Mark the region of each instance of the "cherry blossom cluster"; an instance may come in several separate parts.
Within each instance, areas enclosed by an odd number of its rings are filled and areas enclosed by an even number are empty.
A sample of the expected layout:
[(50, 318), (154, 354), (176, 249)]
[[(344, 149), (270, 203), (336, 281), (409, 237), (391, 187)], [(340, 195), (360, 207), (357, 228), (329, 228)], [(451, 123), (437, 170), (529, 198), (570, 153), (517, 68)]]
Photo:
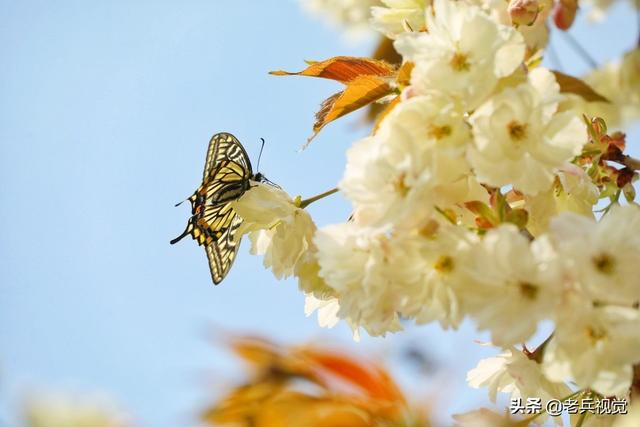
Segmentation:
[[(306, 313), (317, 311), (320, 325), (331, 326), (342, 320), (353, 329), (355, 338), (363, 330), (374, 336), (400, 331), (407, 322), (419, 324), (437, 322), (444, 328), (457, 328), (466, 317), (491, 336), (491, 343), (503, 350), (499, 356), (481, 361), (467, 376), (471, 387), (487, 387), (493, 399), (498, 391), (510, 393), (512, 398), (564, 399), (577, 390), (597, 398), (628, 396), (640, 360), (640, 208), (635, 204), (633, 182), (640, 167), (624, 154), (624, 134), (607, 132), (606, 123), (615, 126), (636, 118), (640, 103), (639, 50), (628, 53), (619, 64), (598, 70), (585, 79), (608, 102), (600, 102), (562, 87), (561, 75), (539, 65), (548, 37), (547, 16), (553, 8), (551, 2), (471, 0), (384, 0), (341, 2), (347, 10), (369, 10), (370, 15), (363, 21), (392, 41), (411, 77), (406, 85), (397, 84), (397, 101), (390, 104), (371, 135), (354, 143), (347, 151), (347, 165), (337, 189), (352, 203), (353, 213), (348, 221), (318, 228), (305, 209), (305, 200), (291, 198), (283, 190), (264, 184), (256, 185), (233, 205), (244, 221), (242, 232), (250, 235), (253, 253), (264, 255), (264, 264), (279, 278), (295, 276), (306, 297)], [(552, 323), (555, 331), (543, 342), (531, 343), (542, 321)]]

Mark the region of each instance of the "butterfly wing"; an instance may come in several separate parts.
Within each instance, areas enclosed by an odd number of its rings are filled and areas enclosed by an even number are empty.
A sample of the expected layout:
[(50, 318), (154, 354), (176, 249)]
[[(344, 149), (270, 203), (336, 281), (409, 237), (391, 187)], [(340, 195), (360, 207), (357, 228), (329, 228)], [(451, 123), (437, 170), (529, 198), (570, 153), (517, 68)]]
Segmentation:
[(204, 206), (199, 213), (191, 217), (183, 234), (171, 241), (171, 245), (190, 234), (200, 245), (205, 247), (209, 263), (212, 279), (216, 285), (221, 282), (229, 271), (235, 259), (240, 242), (236, 237), (237, 231), (243, 220), (233, 210), (230, 203)]
[(221, 234), (220, 239), (206, 246), (205, 249), (207, 254), (212, 280), (217, 285), (222, 281), (229, 271), (235, 259), (240, 243), (240, 239), (236, 239), (236, 233), (243, 220), (231, 210), (232, 214), (229, 225)]
[(242, 168), (246, 170), (251, 174), (252, 170), (251, 164), (248, 156), (244, 148), (236, 137), (226, 132), (222, 132), (214, 135), (210, 140), (203, 174), (203, 182), (208, 181), (213, 172), (218, 170), (224, 161), (231, 161), (237, 164)]
[(243, 146), (236, 137), (226, 132), (222, 132), (214, 135), (209, 142), (203, 175), (203, 183), (189, 199), (193, 214), (195, 214), (196, 207), (206, 202), (217, 203), (232, 200), (248, 189), (249, 181), (253, 174), (250, 160)]
[(211, 173), (210, 180), (203, 186), (205, 202), (214, 204), (225, 203), (238, 198), (249, 189), (252, 172), (240, 163), (233, 160), (228, 160), (222, 162), (218, 168)]
[(230, 204), (209, 205), (204, 206), (202, 205), (196, 207), (195, 213), (189, 220), (185, 229), (181, 235), (170, 241), (171, 244), (175, 244), (187, 235), (191, 235), (193, 239), (197, 241), (200, 246), (209, 244), (213, 241), (220, 239), (225, 229), (231, 221), (235, 214), (231, 208)]

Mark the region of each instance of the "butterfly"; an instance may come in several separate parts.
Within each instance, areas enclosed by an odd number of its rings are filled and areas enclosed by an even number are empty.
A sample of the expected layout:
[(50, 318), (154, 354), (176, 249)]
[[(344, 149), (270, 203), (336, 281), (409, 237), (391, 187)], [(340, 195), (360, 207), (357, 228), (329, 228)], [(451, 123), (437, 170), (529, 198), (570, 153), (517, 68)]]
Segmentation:
[(248, 155), (239, 140), (231, 134), (223, 132), (213, 135), (209, 143), (205, 164), (202, 183), (188, 199), (191, 205), (191, 216), (183, 233), (169, 242), (173, 245), (189, 234), (200, 246), (204, 246), (208, 259), (212, 280), (216, 285), (222, 282), (234, 262), (240, 241), (236, 234), (242, 220), (231, 207), (231, 202), (242, 196), (251, 186), (251, 182), (265, 182), (273, 184), (260, 173), (254, 174)]

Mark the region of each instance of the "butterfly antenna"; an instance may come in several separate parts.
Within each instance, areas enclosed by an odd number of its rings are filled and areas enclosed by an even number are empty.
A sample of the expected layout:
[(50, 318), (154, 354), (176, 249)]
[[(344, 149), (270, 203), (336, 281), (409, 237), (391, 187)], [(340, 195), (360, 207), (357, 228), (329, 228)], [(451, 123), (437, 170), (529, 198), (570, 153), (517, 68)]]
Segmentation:
[(181, 201), (180, 202), (175, 204), (174, 206), (177, 207), (179, 206), (186, 201), (191, 199), (193, 196), (194, 195), (190, 196)]
[(260, 162), (262, 153), (264, 148), (265, 142), (264, 138), (260, 138), (260, 139), (262, 142), (261, 146), (257, 163), (257, 167), (256, 170), (259, 171), (260, 169)]

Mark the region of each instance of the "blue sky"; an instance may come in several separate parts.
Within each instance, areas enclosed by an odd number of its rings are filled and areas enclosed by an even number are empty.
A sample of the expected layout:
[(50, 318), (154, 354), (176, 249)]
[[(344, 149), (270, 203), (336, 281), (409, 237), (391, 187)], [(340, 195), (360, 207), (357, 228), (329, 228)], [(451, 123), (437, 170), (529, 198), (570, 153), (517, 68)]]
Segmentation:
[[(25, 395), (41, 390), (85, 393), (99, 391), (112, 396), (144, 426), (165, 427), (193, 425), (195, 413), (220, 384), (234, 378), (229, 369), (236, 365), (207, 338), (214, 331), (243, 331), (263, 334), (290, 342), (332, 339), (361, 352), (374, 348), (393, 359), (404, 345), (416, 342), (444, 364), (436, 378), (424, 379), (424, 386), (450, 384), (452, 394), (481, 355), (494, 353), (475, 345), (472, 325), (466, 324), (460, 333), (441, 333), (437, 327), (422, 327), (388, 339), (365, 339), (355, 346), (346, 327), (320, 331), (315, 319), (303, 317), (303, 298), (294, 281), (277, 282), (248, 251), (248, 241), (241, 247), (238, 261), (222, 285), (212, 286), (204, 251), (188, 239), (173, 247), (168, 242), (183, 230), (188, 214), (188, 206), (172, 207), (198, 186), (209, 137), (219, 131), (231, 131), (243, 142), (255, 163), (261, 136), (267, 140), (260, 170), (292, 194), (307, 197), (333, 187), (342, 175), (345, 148), (366, 132), (353, 117), (327, 126), (306, 152), (297, 152), (309, 133), (318, 102), (339, 89), (335, 82), (267, 75), (272, 69), (301, 70), (304, 59), (321, 59), (340, 54), (368, 55), (372, 42), (348, 43), (336, 31), (302, 12), (295, 1), (238, 2), (234, 1), (12, 1), (1, 0), (0, 51), (0, 219), (4, 225), (0, 238), (0, 423), (12, 423)], [(592, 27), (581, 23), (573, 32), (599, 61), (614, 58), (633, 45), (636, 36), (635, 17), (626, 7), (617, 7), (607, 25)], [(338, 194), (309, 208), (320, 225), (345, 220), (350, 210)], [(485, 392), (443, 397), (442, 412), (471, 409)], [(579, 74), (587, 69), (559, 39), (557, 49), (568, 72)]]

